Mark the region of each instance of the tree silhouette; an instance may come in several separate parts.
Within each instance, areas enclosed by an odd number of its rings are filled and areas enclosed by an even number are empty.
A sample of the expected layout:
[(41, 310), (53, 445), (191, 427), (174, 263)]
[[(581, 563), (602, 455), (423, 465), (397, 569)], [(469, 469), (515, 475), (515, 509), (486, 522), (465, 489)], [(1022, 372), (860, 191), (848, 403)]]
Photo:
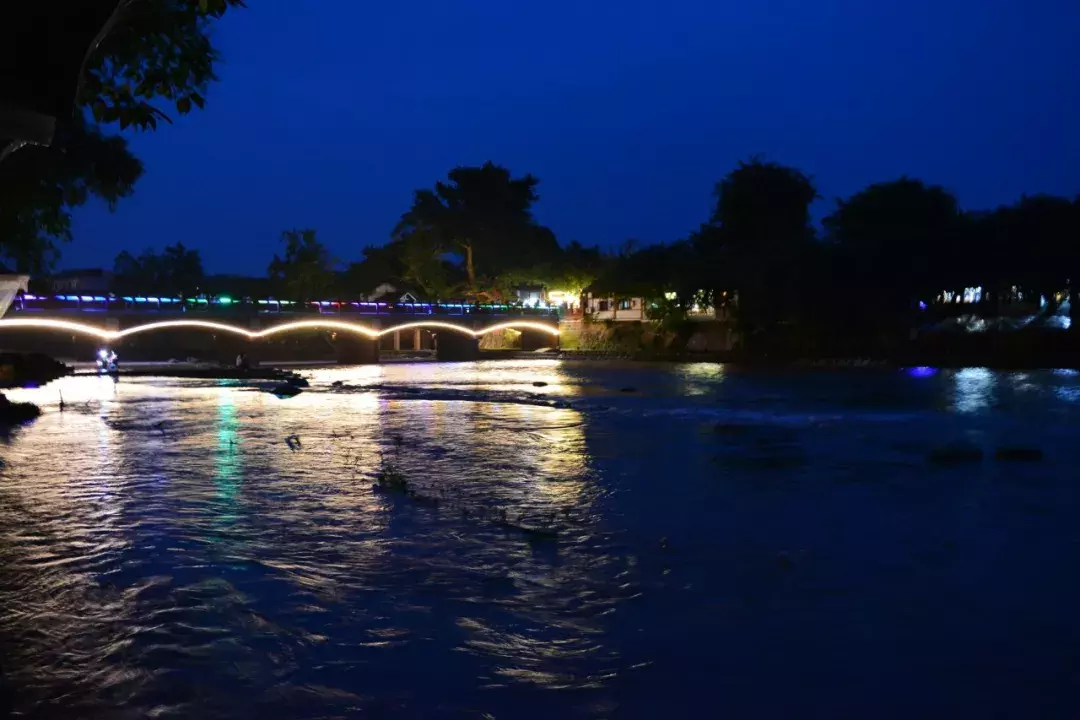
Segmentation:
[(204, 278), (204, 273), (200, 255), (197, 250), (188, 250), (182, 243), (166, 246), (161, 254), (148, 249), (136, 257), (124, 250), (114, 260), (113, 292), (121, 295), (130, 294), (143, 294), (190, 297), (198, 294)]
[(755, 158), (740, 164), (718, 183), (715, 190), (716, 204), (708, 226), (696, 234), (693, 244), (700, 253), (701, 261), (713, 279), (707, 285), (712, 291), (729, 286), (738, 292), (738, 311), (741, 322), (749, 330), (765, 330), (793, 317), (799, 311), (800, 295), (799, 267), (811, 249), (814, 233), (810, 223), (809, 206), (818, 196), (812, 180), (796, 169)]
[[(88, 17), (78, 3), (15, 3), (9, 22), (32, 39), (39, 31), (60, 33), (49, 46), (48, 62), (32, 63), (33, 41), (16, 43), (14, 82), (39, 97), (46, 87), (73, 85), (72, 99), (62, 103), (67, 111), (59, 117), (52, 147), (28, 146), (0, 137), (0, 193), (0, 254), (23, 270), (44, 271), (59, 257), (58, 243), (71, 240), (71, 210), (85, 203), (89, 196), (99, 196), (113, 208), (119, 199), (130, 195), (143, 166), (130, 152), (123, 137), (109, 135), (88, 123), (88, 116), (100, 123), (154, 130), (159, 120), (169, 120), (169, 112), (184, 114), (204, 104), (208, 84), (217, 78), (213, 69), (219, 57), (209, 37), (213, 22), (231, 8), (243, 7), (241, 0), (119, 0), (105, 26), (91, 45), (62, 42)], [(50, 76), (56, 67), (80, 68), (76, 78)], [(100, 12), (104, 5), (100, 3), (90, 13)], [(20, 23), (19, 18), (34, 20)]]
[(0, 164), (0, 255), (22, 272), (38, 273), (48, 270), (59, 256), (58, 243), (71, 240), (71, 209), (83, 205), (92, 195), (104, 200), (110, 208), (133, 191), (134, 184), (143, 172), (142, 164), (129, 152), (126, 140), (120, 137), (107, 137), (91, 126), (78, 120), (64, 131), (73, 137), (66, 150), (35, 146), (25, 147)]
[(866, 317), (879, 324), (911, 313), (920, 301), (930, 300), (954, 281), (966, 259), (958, 250), (960, 215), (955, 197), (939, 186), (929, 186), (919, 180), (904, 177), (894, 181), (873, 184), (846, 200), (838, 200), (835, 211), (823, 220), (827, 240), (839, 251), (834, 258), (842, 273), (833, 280), (842, 285), (850, 301), (867, 310)]
[(311, 229), (294, 230), (282, 232), (281, 242), (285, 243), (284, 257), (275, 255), (268, 268), (268, 273), (280, 295), (295, 301), (306, 301), (337, 292), (337, 277), (334, 271), (335, 261), (330, 255), (327, 249), (317, 240), (315, 230)]
[(496, 276), (507, 270), (536, 264), (543, 255), (552, 253), (558, 247), (552, 234), (535, 224), (530, 210), (537, 199), (535, 191), (538, 180), (529, 174), (515, 179), (508, 170), (489, 162), (479, 167), (459, 167), (448, 172), (448, 182), (437, 182), (433, 190), (417, 190), (411, 207), (402, 217), (394, 233), (395, 238), (413, 246), (406, 254), (430, 270), (433, 258), (456, 252), (462, 258), (468, 294), (475, 299), (491, 296)]

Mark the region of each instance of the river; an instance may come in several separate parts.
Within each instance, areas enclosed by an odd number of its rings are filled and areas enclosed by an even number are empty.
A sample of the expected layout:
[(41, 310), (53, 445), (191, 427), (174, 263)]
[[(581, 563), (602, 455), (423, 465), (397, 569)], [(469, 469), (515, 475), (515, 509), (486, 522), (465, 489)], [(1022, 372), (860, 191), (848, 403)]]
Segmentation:
[[(524, 360), (454, 364), (418, 363), (304, 371), (312, 387), (286, 401), (239, 382), (79, 377), (8, 395), (42, 404), (44, 415), (0, 444), (0, 662), (15, 710), (30, 718), (497, 718), (1076, 718), (1080, 680), (1080, 376), (1072, 372), (996, 373), (986, 369), (764, 373), (711, 364), (663, 365)], [(941, 467), (927, 461), (930, 449), (958, 438), (985, 448), (983, 461)], [(411, 495), (375, 490), (372, 479), (388, 465), (406, 479)], [(1002, 445), (1041, 448), (1041, 462), (1002, 462), (993, 453)]]

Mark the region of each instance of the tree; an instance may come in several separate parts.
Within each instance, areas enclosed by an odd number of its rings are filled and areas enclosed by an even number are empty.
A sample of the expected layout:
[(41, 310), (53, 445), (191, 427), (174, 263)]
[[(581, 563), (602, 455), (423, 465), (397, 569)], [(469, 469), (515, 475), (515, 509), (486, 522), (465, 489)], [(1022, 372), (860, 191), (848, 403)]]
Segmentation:
[(396, 283), (401, 280), (403, 273), (400, 244), (392, 243), (384, 246), (368, 246), (362, 249), (363, 259), (358, 262), (350, 263), (344, 273), (343, 282), (349, 295), (370, 295), (383, 283)]
[(283, 231), (281, 240), (286, 246), (283, 258), (275, 255), (268, 268), (268, 273), (283, 294), (294, 301), (308, 301), (335, 291), (336, 287), (336, 276), (334, 270), (336, 263), (327, 250), (316, 238), (315, 230), (311, 229)]
[(187, 250), (182, 243), (166, 247), (160, 255), (148, 249), (136, 257), (125, 251), (121, 252), (114, 261), (113, 291), (119, 294), (146, 294), (189, 297), (198, 294), (204, 278), (204, 273), (200, 255), (197, 250)]
[[(53, 147), (24, 146), (0, 162), (0, 254), (21, 268), (36, 271), (47, 269), (58, 257), (58, 243), (71, 240), (71, 211), (92, 196), (102, 197), (112, 208), (119, 199), (130, 194), (143, 169), (122, 138), (108, 135), (88, 123), (88, 116), (101, 123), (152, 130), (160, 120), (170, 120), (166, 109), (182, 114), (204, 105), (207, 85), (215, 79), (214, 65), (220, 59), (210, 40), (211, 24), (231, 8), (243, 7), (241, 0), (121, 0), (82, 59), (70, 112), (59, 118)], [(67, 22), (73, 27), (86, 18), (66, 4), (17, 4), (38, 14), (33, 16), (64, 36)], [(82, 52), (86, 45), (57, 43), (52, 52)], [(52, 62), (43, 71), (31, 66), (30, 72), (51, 72)], [(49, 57), (59, 65), (80, 66)], [(0, 137), (0, 146), (18, 147), (20, 143), (9, 145)], [(67, 78), (45, 78), (54, 84)], [(49, 85), (35, 80), (39, 88)]]
[(708, 227), (697, 233), (692, 243), (708, 276), (704, 287), (716, 294), (718, 290), (730, 286), (738, 292), (738, 314), (740, 322), (749, 330), (770, 328), (782, 321), (790, 319), (799, 311), (801, 297), (798, 267), (812, 247), (814, 233), (810, 223), (809, 206), (818, 196), (812, 180), (796, 169), (755, 158), (740, 164), (716, 185), (716, 204)]
[(1077, 244), (1080, 240), (1074, 205), (1068, 199), (1047, 195), (1023, 196), (1004, 213), (1004, 235), (1017, 284), (1028, 288), (1036, 294), (1045, 296), (1052, 310), (1056, 307), (1056, 293), (1064, 290), (1076, 276), (1072, 271), (1076, 268)]
[(0, 255), (21, 272), (39, 273), (47, 270), (60, 254), (57, 243), (71, 240), (71, 210), (84, 204), (92, 195), (102, 199), (112, 208), (122, 198), (129, 196), (143, 171), (142, 164), (128, 150), (126, 140), (118, 136), (108, 137), (83, 121), (76, 121), (66, 131), (72, 139), (64, 150), (35, 146), (25, 147), (0, 164)]
[(489, 162), (480, 167), (458, 167), (448, 173), (448, 182), (437, 182), (433, 190), (416, 190), (412, 207), (403, 215), (394, 233), (396, 238), (407, 242), (412, 235), (421, 234), (414, 247), (417, 258), (427, 264), (432, 258), (455, 252), (461, 256), (469, 295), (477, 299), (492, 296), (496, 277), (505, 272), (535, 265), (558, 252), (553, 234), (535, 223), (530, 209), (537, 199), (535, 189), (539, 181), (530, 175), (514, 179), (509, 170)]
[(876, 323), (911, 313), (919, 301), (932, 299), (956, 277), (964, 259), (958, 251), (959, 231), (961, 218), (955, 197), (943, 188), (926, 184), (919, 180), (904, 177), (894, 181), (873, 184), (846, 200), (838, 200), (835, 211), (822, 221), (828, 238), (840, 251), (840, 262), (845, 263), (845, 277), (838, 279), (846, 286), (853, 301), (872, 312)]
[(430, 228), (422, 227), (411, 232), (400, 241), (400, 256), (402, 267), (401, 277), (404, 282), (419, 289), (426, 297), (437, 300), (448, 298), (464, 286), (464, 276), (447, 258), (447, 253), (437, 232)]
[(161, 107), (163, 101), (180, 114), (187, 114), (193, 107), (204, 108), (207, 86), (217, 79), (215, 64), (221, 59), (210, 38), (212, 23), (231, 9), (245, 7), (243, 0), (122, 0), (99, 42), (88, 54), (78, 93), (78, 104), (89, 108), (98, 122), (118, 123), (122, 129), (132, 125), (144, 130), (155, 129), (159, 120), (172, 121)]
[(598, 279), (603, 267), (604, 258), (598, 246), (585, 247), (575, 239), (559, 254), (554, 268), (547, 281), (551, 289), (564, 291), (578, 296)]

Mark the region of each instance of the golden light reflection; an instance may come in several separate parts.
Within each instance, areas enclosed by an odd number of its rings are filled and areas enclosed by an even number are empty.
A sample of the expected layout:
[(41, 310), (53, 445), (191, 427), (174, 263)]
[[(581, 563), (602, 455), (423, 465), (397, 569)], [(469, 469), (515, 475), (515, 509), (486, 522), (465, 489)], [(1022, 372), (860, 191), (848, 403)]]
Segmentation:
[(678, 367), (678, 376), (683, 383), (683, 390), (685, 395), (701, 395), (711, 393), (715, 388), (716, 384), (723, 380), (725, 373), (725, 365), (717, 363), (688, 363)]

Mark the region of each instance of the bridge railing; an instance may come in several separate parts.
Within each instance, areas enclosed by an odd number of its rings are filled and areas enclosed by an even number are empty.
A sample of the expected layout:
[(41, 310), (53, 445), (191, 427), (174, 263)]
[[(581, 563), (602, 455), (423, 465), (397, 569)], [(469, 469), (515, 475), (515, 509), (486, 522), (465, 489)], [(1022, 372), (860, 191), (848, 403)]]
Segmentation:
[(466, 316), (471, 315), (557, 317), (557, 308), (541, 307), (536, 308), (505, 304), (432, 303), (395, 303), (334, 300), (301, 302), (271, 298), (254, 299), (250, 298), (235, 299), (227, 296), (182, 298), (178, 297), (128, 295), (85, 295), (63, 294), (45, 295), (22, 293), (13, 300), (9, 314), (60, 312), (65, 313), (196, 313), (219, 315), (288, 314), (320, 315), (407, 316)]

